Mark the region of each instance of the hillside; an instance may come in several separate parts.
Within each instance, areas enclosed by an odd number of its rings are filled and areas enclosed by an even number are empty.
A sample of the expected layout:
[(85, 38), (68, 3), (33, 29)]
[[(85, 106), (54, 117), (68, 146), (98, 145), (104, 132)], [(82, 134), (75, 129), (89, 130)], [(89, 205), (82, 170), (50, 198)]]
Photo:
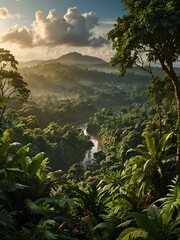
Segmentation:
[[(36, 61), (27, 62), (26, 66), (20, 68), (20, 72), (27, 83), (33, 95), (55, 95), (59, 98), (64, 99), (78, 99), (76, 98), (84, 99), (89, 98), (93, 101), (95, 106), (98, 109), (111, 107), (115, 111), (120, 109), (118, 108), (135, 103), (142, 103), (147, 100), (144, 95), (148, 82), (151, 78), (150, 74), (143, 70), (136, 67), (127, 71), (127, 73), (122, 77), (117, 76), (118, 69), (113, 70), (109, 70), (108, 63), (103, 60), (102, 59), (90, 56), (84, 56), (78, 53), (74, 52), (60, 57), (58, 59), (45, 61)], [(159, 67), (152, 67), (154, 75), (164, 75), (164, 73)], [(176, 67), (176, 71), (180, 73), (180, 69)]]
[(97, 65), (95, 64), (100, 65), (106, 64), (108, 63), (100, 58), (95, 57), (86, 55), (82, 55), (82, 54), (75, 52), (73, 52), (62, 56), (57, 59), (57, 61), (58, 61), (63, 64), (74, 65)]
[(67, 65), (71, 65), (81, 67), (86, 67), (90, 68), (93, 67), (94, 69), (103, 68), (110, 68), (107, 62), (100, 58), (95, 57), (81, 54), (76, 52), (72, 52), (59, 57), (60, 58), (55, 59), (43, 60), (33, 60), (25, 62), (19, 62), (19, 66), (20, 68), (25, 67), (32, 67), (40, 64), (44, 64), (49, 63), (47, 64), (54, 63), (59, 63)]
[[(87, 70), (87, 69), (91, 70), (95, 70), (108, 73), (113, 73), (117, 74), (118, 72), (118, 66), (112, 67), (110, 67), (109, 63), (100, 58), (95, 57), (93, 56), (83, 55), (79, 53), (75, 52), (71, 52), (71, 53), (66, 54), (56, 59), (42, 60), (34, 60), (23, 62), (19, 62), (19, 68), (23, 68), (26, 67), (30, 68), (39, 65), (57, 63), (61, 63), (62, 65), (75, 66), (79, 68)], [(127, 70), (127, 73), (140, 75), (145, 76), (150, 76), (149, 73), (139, 68), (135, 67), (134, 68)], [(154, 75), (164, 75), (164, 71), (159, 67), (152, 67), (152, 72), (153, 70)], [(176, 67), (175, 70), (179, 75), (180, 73), (180, 68)]]
[(116, 74), (100, 71), (80, 68), (76, 66), (70, 65), (66, 65), (59, 62), (51, 62), (37, 65), (32, 67), (25, 67), (19, 70), (20, 72), (27, 83), (33, 95), (56, 95), (58, 98), (65, 99), (79, 98), (84, 99), (90, 98), (94, 103), (95, 107), (99, 109), (106, 107), (107, 108), (109, 107), (115, 110), (122, 106), (128, 105), (134, 103), (144, 102), (145, 100), (144, 93), (149, 77), (132, 73), (128, 73), (123, 77), (118, 77)]

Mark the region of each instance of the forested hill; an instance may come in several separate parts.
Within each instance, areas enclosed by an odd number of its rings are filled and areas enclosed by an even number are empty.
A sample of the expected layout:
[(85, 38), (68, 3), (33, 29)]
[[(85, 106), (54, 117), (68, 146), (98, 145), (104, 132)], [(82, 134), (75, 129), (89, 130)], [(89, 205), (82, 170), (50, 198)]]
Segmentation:
[[(118, 66), (112, 67), (110, 67), (109, 63), (100, 58), (95, 57), (93, 56), (83, 55), (79, 53), (75, 52), (72, 52), (59, 57), (60, 58), (55, 59), (43, 60), (34, 60), (22, 62), (19, 62), (19, 68), (29, 67), (33, 67), (38, 65), (45, 64), (60, 63), (65, 65), (76, 66), (80, 68), (88, 70), (88, 69), (92, 70), (96, 70), (106, 72), (118, 73)], [(134, 67), (134, 68), (127, 71), (128, 73), (132, 73), (140, 75), (148, 75), (148, 73), (140, 68)], [(154, 75), (164, 75), (164, 73), (160, 67), (152, 67), (152, 72), (153, 70)], [(176, 67), (175, 70), (178, 73), (180, 73), (180, 68)]]
[[(56, 95), (60, 98), (81, 98), (85, 99), (90, 97), (98, 108), (109, 107), (115, 110), (121, 106), (125, 106), (134, 103), (141, 103), (146, 101), (144, 93), (146, 90), (147, 84), (151, 78), (149, 74), (141, 69), (137, 68), (133, 68), (126, 73), (124, 77), (117, 76), (118, 68), (112, 71), (108, 65), (104, 60), (97, 58), (88, 56), (84, 56), (78, 53), (72, 53), (63, 56), (55, 60), (43, 61), (32, 61), (20, 66), (20, 71), (24, 79), (27, 83), (33, 95), (40, 95), (45, 94), (52, 95)], [(165, 74), (159, 69), (154, 67), (153, 71), (155, 75), (161, 75)]]
[(82, 54), (75, 52), (74, 52), (64, 55), (57, 59), (61, 63), (71, 65), (71, 64), (74, 65), (103, 65), (107, 66), (107, 62), (103, 60), (100, 58), (90, 56), (86, 55), (82, 55)]
[(129, 104), (135, 102), (144, 101), (144, 93), (147, 83), (149, 76), (144, 76), (140, 74), (129, 73), (122, 77), (118, 77), (117, 74), (110, 73), (94, 70), (83, 69), (76, 66), (62, 64), (58, 62), (47, 63), (41, 64), (31, 67), (26, 67), (19, 69), (24, 79), (27, 83), (33, 95), (51, 94), (56, 95), (61, 98), (79, 98), (79, 97), (84, 99), (88, 97), (95, 99), (96, 106), (103, 107), (108, 107), (117, 108), (115, 106), (126, 105), (128, 100)]
[(110, 68), (108, 62), (104, 61), (103, 59), (91, 56), (81, 54), (76, 52), (72, 52), (59, 57), (60, 58), (55, 59), (43, 60), (33, 60), (24, 62), (20, 62), (19, 65), (20, 69), (22, 67), (29, 67), (36, 66), (36, 65), (48, 63), (48, 64), (53, 63), (59, 63), (67, 65), (72, 65), (80, 67), (85, 67), (90, 68), (88, 67), (93, 67), (97, 69), (100, 67), (105, 69)]

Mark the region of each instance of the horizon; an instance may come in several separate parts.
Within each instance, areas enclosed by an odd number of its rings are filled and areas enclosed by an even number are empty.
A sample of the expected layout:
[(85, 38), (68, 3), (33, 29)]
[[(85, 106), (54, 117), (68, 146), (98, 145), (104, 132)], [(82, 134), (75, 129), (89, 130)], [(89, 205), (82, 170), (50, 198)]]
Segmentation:
[(98, 57), (91, 55), (83, 54), (79, 52), (75, 51), (71, 51), (73, 52), (70, 52), (63, 54), (59, 56), (56, 57), (58, 58), (45, 59), (47, 60), (43, 59), (33, 59), (26, 61), (19, 61), (17, 62), (22, 62), (26, 63), (24, 62), (39, 61), (45, 61), (52, 60), (56, 60), (64, 56), (74, 54), (78, 54), (84, 57), (87, 57), (85, 56), (90, 57), (91, 57), (99, 59), (105, 61), (107, 63), (109, 62), (105, 60), (99, 57)]
[[(66, 55), (69, 55), (75, 53), (80, 54), (82, 56), (92, 57), (105, 61), (108, 65), (109, 63), (109, 61), (105, 60), (100, 57), (95, 56), (86, 54), (82, 54), (82, 53), (75, 51), (71, 51), (73, 52), (69, 52), (56, 57), (57, 58), (41, 59), (33, 59), (25, 61), (21, 60), (23, 61), (19, 61), (18, 59), (18, 63), (27, 63), (33, 61), (50, 61), (57, 60), (62, 57)], [(159, 63), (155, 63), (157, 64), (152, 64), (152, 67), (155, 68), (159, 68), (163, 69), (162, 68)], [(179, 69), (180, 67), (179, 63), (178, 62), (174, 64), (174, 67)], [(114, 68), (118, 68), (118, 66), (117, 66), (112, 67), (108, 66), (113, 69)], [(135, 68), (136, 68), (136, 66), (132, 67)], [(144, 66), (148, 66), (148, 62), (147, 65)]]
[(112, 29), (116, 19), (124, 14), (124, 8), (120, 0), (113, 0), (113, 4), (111, 0), (99, 0), (98, 2), (94, 0), (87, 0), (85, 3), (80, 0), (54, 0), (53, 2), (49, 0), (38, 0), (33, 3), (27, 0), (0, 0), (0, 27), (1, 31), (0, 36), (0, 47), (9, 50), (16, 58), (19, 61), (41, 60), (54, 59), (65, 54), (75, 51), (84, 55), (88, 55), (101, 58), (106, 61), (109, 61), (113, 54), (111, 43), (107, 40), (107, 33)]

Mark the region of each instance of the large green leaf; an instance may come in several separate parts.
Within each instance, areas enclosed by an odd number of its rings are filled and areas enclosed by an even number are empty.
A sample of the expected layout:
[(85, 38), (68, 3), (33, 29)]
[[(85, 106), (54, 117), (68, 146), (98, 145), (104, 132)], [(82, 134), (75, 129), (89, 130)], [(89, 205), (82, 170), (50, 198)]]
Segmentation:
[(42, 207), (37, 204), (37, 203), (32, 201), (29, 199), (28, 198), (25, 202), (26, 206), (32, 214), (42, 214), (43, 212), (43, 211)]
[(149, 235), (152, 236), (157, 239), (159, 234), (162, 232), (162, 223), (161, 218), (160, 211), (157, 207), (153, 206), (150, 205), (147, 210), (146, 209), (147, 214), (133, 213), (132, 215), (135, 220), (136, 220), (136, 224), (142, 229), (143, 229), (148, 232)]
[(146, 141), (147, 148), (149, 152), (149, 154), (153, 157), (155, 155), (156, 151), (155, 145), (155, 141), (152, 135), (153, 134), (151, 134), (147, 132), (143, 132), (142, 135), (145, 139)]
[(14, 131), (11, 129), (7, 129), (3, 134), (3, 135), (0, 140), (0, 157), (1, 157), (0, 161), (4, 160), (3, 159), (3, 157), (6, 157), (7, 152), (11, 145), (12, 139), (13, 141)]
[(167, 144), (168, 140), (172, 137), (172, 133), (167, 133), (169, 134), (165, 134), (160, 140), (158, 145), (157, 152), (161, 152), (166, 150), (167, 146)]
[(43, 156), (44, 156), (43, 152), (41, 152), (37, 154), (32, 160), (29, 166), (28, 167), (27, 171), (29, 175), (30, 174), (31, 175), (36, 174), (41, 166), (41, 164), (43, 160)]
[(162, 209), (162, 214), (164, 221), (169, 222), (170, 222), (175, 214), (179, 214), (180, 212), (180, 187), (179, 178), (177, 177), (172, 181), (173, 183), (173, 185), (170, 185), (169, 193), (163, 198), (162, 198), (157, 201), (161, 201), (163, 202)]
[(123, 231), (118, 238), (115, 239), (118, 240), (130, 240), (142, 238), (144, 239), (148, 239), (147, 236), (148, 238), (148, 233), (144, 230), (139, 228), (131, 227), (132, 228), (128, 228)]
[(3, 143), (1, 142), (6, 143), (11, 143), (13, 139), (14, 133), (13, 129), (8, 129), (6, 130), (5, 130), (2, 137), (0, 142)]
[(30, 148), (30, 144), (28, 144), (24, 146), (17, 151), (13, 157), (13, 158), (10, 163), (12, 167), (12, 163), (15, 166), (19, 166), (22, 171), (23, 169), (26, 173), (27, 167), (27, 156), (29, 152)]

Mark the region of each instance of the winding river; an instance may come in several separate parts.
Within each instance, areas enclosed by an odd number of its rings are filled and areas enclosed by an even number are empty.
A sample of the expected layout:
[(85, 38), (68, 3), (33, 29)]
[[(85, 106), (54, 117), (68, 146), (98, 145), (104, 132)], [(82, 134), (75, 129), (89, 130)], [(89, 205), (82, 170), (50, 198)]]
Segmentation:
[(83, 124), (77, 127), (81, 129), (82, 129), (85, 135), (91, 136), (90, 137), (91, 142), (92, 141), (94, 145), (91, 149), (87, 151), (84, 158), (81, 163), (82, 163), (84, 169), (86, 170), (88, 166), (88, 165), (92, 165), (93, 163), (94, 153), (99, 152), (97, 151), (101, 150), (100, 144), (98, 138), (88, 133), (87, 132), (87, 124)]

